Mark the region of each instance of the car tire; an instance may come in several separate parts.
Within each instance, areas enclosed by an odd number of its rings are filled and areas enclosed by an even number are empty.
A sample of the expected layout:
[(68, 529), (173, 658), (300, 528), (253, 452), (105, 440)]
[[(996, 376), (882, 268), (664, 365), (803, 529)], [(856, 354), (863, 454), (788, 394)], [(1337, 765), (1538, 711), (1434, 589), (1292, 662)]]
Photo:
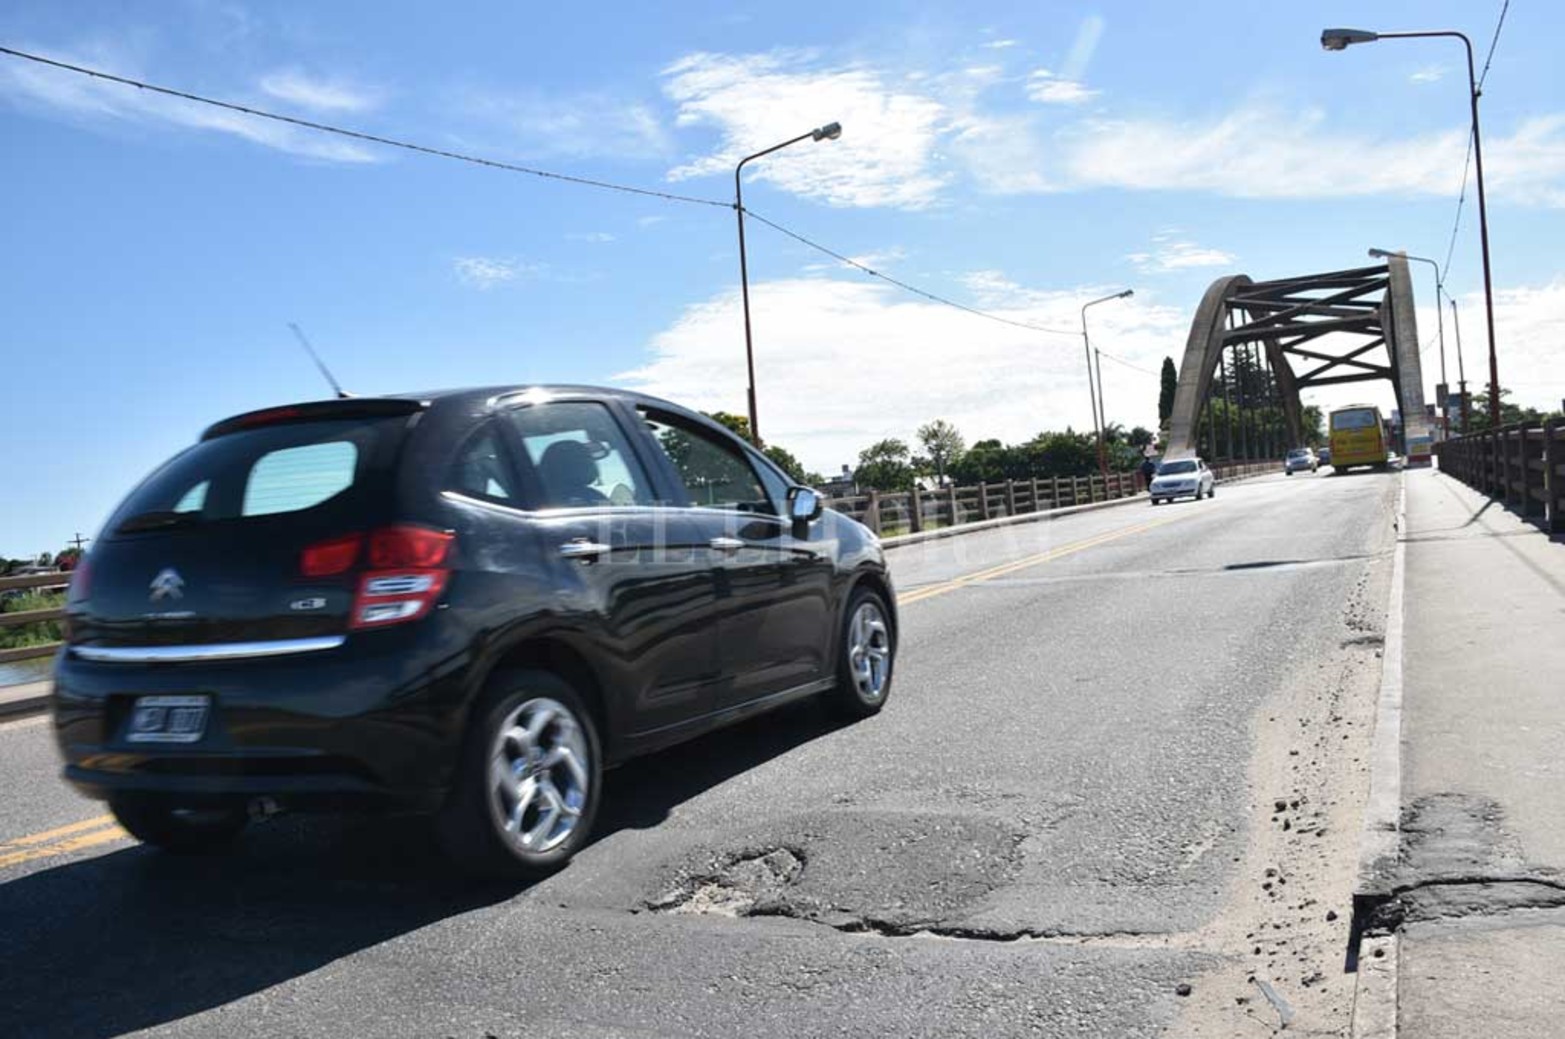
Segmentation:
[(1160, 504), (1160, 500), (1155, 497), (1150, 497), (1150, 502), (1151, 506), (1155, 507)]
[(561, 869), (588, 840), (596, 817), (602, 785), (602, 751), (597, 725), (583, 698), (569, 683), (551, 672), (529, 669), (509, 669), (496, 674), (473, 711), (451, 795), (436, 820), (437, 838), (448, 857), (460, 868), (473, 874), (515, 880), (535, 880)]
[(838, 647), (837, 681), (827, 700), (829, 709), (837, 716), (854, 720), (870, 717), (882, 709), (891, 692), (895, 653), (895, 634), (885, 602), (875, 591), (862, 587), (854, 592), (845, 611)]
[(1209, 499), (1215, 498), (1215, 481), (1208, 489), (1206, 497)]
[(126, 795), (111, 799), (109, 807), (119, 824), (139, 841), (177, 855), (197, 855), (215, 852), (230, 846), (249, 822), (245, 806), (239, 804), (210, 807), (185, 806), (165, 797)]
[(1293, 475), (1293, 470), (1289, 469), (1285, 469), (1285, 476), (1289, 476)]

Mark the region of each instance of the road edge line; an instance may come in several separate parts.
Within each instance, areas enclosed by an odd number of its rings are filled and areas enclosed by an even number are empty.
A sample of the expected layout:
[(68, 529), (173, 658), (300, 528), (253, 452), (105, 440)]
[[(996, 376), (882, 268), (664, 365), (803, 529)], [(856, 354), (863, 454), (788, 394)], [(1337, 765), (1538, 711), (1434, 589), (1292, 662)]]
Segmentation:
[(1396, 540), (1384, 638), (1381, 677), (1371, 755), (1370, 789), (1365, 805), (1359, 844), (1359, 858), (1353, 896), (1353, 915), (1349, 953), (1356, 975), (1351, 1034), (1354, 1039), (1392, 1039), (1397, 1035), (1398, 945), (1395, 935), (1364, 935), (1368, 916), (1391, 895), (1391, 868), (1400, 851), (1402, 724), (1406, 565), (1406, 473), (1401, 477), (1395, 519)]

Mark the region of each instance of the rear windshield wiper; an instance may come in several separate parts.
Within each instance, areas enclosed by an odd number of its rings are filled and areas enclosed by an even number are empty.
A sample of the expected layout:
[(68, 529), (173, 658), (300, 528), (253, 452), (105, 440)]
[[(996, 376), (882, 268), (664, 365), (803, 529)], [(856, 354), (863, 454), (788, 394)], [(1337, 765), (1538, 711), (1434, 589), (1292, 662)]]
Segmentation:
[(200, 511), (191, 511), (153, 510), (135, 515), (122, 522), (117, 528), (117, 532), (126, 533), (194, 524), (201, 521)]

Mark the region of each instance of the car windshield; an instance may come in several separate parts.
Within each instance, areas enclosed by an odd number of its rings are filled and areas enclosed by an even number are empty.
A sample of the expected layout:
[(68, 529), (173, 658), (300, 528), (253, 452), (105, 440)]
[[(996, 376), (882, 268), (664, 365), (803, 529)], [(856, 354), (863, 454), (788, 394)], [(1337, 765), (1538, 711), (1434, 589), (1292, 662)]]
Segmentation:
[(1294, 449), (1289, 452), (1289, 457), (1297, 458), (1300, 457), (1307, 457), (1310, 453), (1310, 449), (1306, 448), (1297, 448), (1299, 449)]
[(1188, 474), (1197, 472), (1197, 462), (1188, 459), (1162, 463), (1158, 470), (1158, 476)]

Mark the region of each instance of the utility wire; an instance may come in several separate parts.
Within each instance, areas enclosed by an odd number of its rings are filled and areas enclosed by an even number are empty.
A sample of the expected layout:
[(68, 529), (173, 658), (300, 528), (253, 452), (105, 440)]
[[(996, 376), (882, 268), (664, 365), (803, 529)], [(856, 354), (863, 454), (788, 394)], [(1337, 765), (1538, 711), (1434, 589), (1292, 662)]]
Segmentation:
[(1047, 334), (1076, 337), (1081, 334), (1076, 331), (1046, 327), (1008, 318), (951, 300), (892, 277), (839, 253), (761, 215), (746, 207), (744, 211), (747, 216), (808, 247), (823, 253), (868, 275), (884, 281), (901, 289), (939, 304), (954, 308), (976, 316), (1008, 325)]
[(205, 105), (320, 132), (424, 154), (557, 181), (678, 202), (732, 209), (733, 203), (626, 185), (523, 166), (289, 116), (116, 75), (99, 70), (76, 65), (0, 45), (0, 53), (93, 78), (136, 88)]
[(1160, 378), (1160, 373), (1125, 360), (1102, 350), (1095, 350), (1102, 357), (1111, 360), (1125, 367), (1156, 378)]
[[(1453, 258), (1455, 246), (1461, 224), (1466, 192), (1475, 143), (1472, 129), (1470, 126), (1467, 144), (1467, 150), (1458, 202), (1446, 258), (1441, 268), (1440, 281), (1444, 281)], [(1481, 95), (1504, 24), (1509, 5), (1509, 0), (1503, 0), (1502, 7), (1486, 58), (1477, 82), (1477, 91)]]
[[(84, 76), (310, 130), (495, 169), (580, 185), (678, 202), (730, 209), (736, 208), (734, 203), (603, 181), (514, 164), (290, 116), (125, 77), (0, 45), (0, 53)], [(996, 322), (1044, 334), (1075, 337), (1078, 332), (1019, 321), (960, 303), (890, 276), (816, 242), (747, 208), (745, 214), (810, 248), (823, 253), (848, 266), (927, 300)], [(1111, 361), (1150, 375), (1158, 374), (1104, 352)]]

